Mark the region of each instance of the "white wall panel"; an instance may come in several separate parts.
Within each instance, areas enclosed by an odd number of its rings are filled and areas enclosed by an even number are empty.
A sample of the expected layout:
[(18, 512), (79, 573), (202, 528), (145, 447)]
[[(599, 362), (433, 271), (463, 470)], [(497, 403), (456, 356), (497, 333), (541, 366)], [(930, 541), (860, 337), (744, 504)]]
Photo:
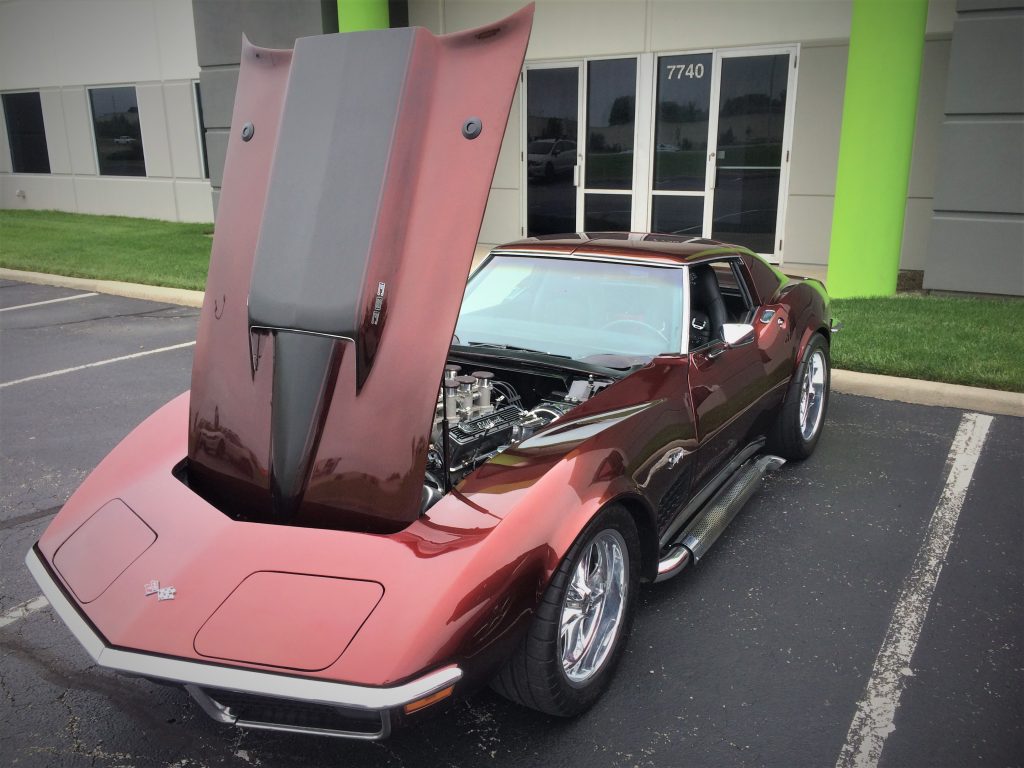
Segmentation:
[(195, 36), (192, 21), (191, 0), (8, 0), (0, 4), (0, 90), (49, 86), (116, 84), (198, 77)]
[(150, 179), (135, 177), (80, 177), (74, 177), (75, 190), (79, 213), (117, 215), (160, 219), (175, 220), (177, 215), (173, 181), (168, 179)]
[(198, 79), (199, 70), (192, 4), (191, 0), (183, 2), (176, 0), (155, 0), (154, 4), (161, 79), (167, 80), (182, 79)]
[(182, 83), (168, 83), (164, 85), (164, 100), (173, 169), (173, 175), (178, 178), (201, 179), (203, 175), (193, 87), (191, 81)]
[(174, 185), (179, 220), (189, 222), (213, 222), (214, 214), (211, 188), (209, 182), (204, 180), (177, 180)]
[(86, 90), (81, 87), (62, 89), (62, 98), (66, 136), (69, 147), (72, 172), (76, 174), (97, 174), (96, 154), (91, 117), (91, 111)]
[(521, 237), (520, 222), (519, 189), (491, 189), (479, 237), (479, 242), (494, 245), (503, 243)]
[(786, 220), (784, 230), (784, 264), (800, 263), (805, 264), (826, 264), (828, 260), (834, 202), (834, 196), (813, 196), (791, 195), (788, 198)]
[(169, 140), (163, 100), (163, 87), (159, 84), (136, 86), (136, 92), (146, 169), (146, 175), (150, 177), (172, 177), (172, 169)]
[(520, 122), (521, 86), (517, 90), (512, 105), (509, 118), (496, 168), (492, 187), (519, 190), (521, 173), (520, 154), (521, 126)]
[(835, 191), (848, 47), (846, 44), (821, 47), (803, 47), (800, 52), (796, 108), (795, 112), (792, 156), (789, 186), (790, 197), (797, 195), (834, 195)]
[[(0, 177), (0, 208), (30, 210), (75, 210), (75, 195), (72, 178), (67, 176), (54, 176), (43, 174), (6, 174)], [(23, 196), (18, 195), (19, 191), (24, 192)]]
[[(849, 40), (852, 0), (773, 0), (769, 2), (762, 0), (650, 0), (650, 50), (685, 50), (822, 40)], [(607, 34), (615, 34), (611, 28)]]

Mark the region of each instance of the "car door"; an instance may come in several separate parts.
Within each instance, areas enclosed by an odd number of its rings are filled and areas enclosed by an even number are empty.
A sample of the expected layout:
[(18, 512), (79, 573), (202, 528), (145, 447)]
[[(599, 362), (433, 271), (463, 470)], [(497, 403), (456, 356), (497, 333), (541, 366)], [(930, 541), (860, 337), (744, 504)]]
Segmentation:
[[(694, 483), (696, 488), (703, 486), (725, 462), (770, 427), (770, 419), (781, 397), (785, 382), (780, 374), (780, 359), (789, 322), (783, 307), (762, 307), (756, 305), (747, 274), (737, 257), (709, 263), (719, 278), (720, 289), (727, 306), (728, 322), (751, 325), (754, 333), (743, 343), (729, 346), (720, 338), (712, 338), (700, 347), (691, 348), (689, 367), (689, 389), (699, 444)], [(699, 309), (699, 302), (690, 304)]]

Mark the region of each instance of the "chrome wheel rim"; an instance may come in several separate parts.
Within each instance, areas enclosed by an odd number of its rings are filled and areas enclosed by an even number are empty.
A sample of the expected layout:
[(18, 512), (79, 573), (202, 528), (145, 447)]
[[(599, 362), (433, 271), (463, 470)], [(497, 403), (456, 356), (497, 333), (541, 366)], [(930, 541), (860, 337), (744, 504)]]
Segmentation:
[(823, 414), (825, 394), (826, 364), (824, 355), (821, 350), (815, 350), (808, 361), (801, 387), (800, 412), (800, 422), (801, 434), (804, 440), (810, 440), (817, 432), (820, 426)]
[(626, 544), (621, 534), (617, 530), (609, 529), (601, 532), (589, 543), (576, 564), (569, 582), (561, 613), (558, 643), (558, 650), (566, 677), (573, 684), (585, 683), (600, 671), (610, 654), (621, 628), (627, 595), (629, 565)]

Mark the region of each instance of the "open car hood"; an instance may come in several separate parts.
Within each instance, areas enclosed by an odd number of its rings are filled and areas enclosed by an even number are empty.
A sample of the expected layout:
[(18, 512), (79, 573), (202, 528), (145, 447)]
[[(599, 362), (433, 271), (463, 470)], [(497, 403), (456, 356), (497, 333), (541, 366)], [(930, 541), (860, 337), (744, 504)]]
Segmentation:
[(223, 511), (239, 519), (371, 531), (395, 531), (417, 518), (436, 397), (532, 23), (532, 5), (495, 24), (439, 38), (418, 27), (301, 38), (293, 51), (263, 49), (244, 43), (206, 294), (199, 325), (192, 380), (187, 475), (191, 486)]

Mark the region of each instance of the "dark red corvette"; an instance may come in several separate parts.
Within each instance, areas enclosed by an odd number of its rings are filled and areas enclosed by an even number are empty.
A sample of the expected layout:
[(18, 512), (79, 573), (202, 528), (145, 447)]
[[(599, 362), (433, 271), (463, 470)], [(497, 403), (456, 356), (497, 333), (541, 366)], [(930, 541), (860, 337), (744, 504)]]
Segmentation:
[(493, 26), (436, 39), (425, 30), (401, 29), (299, 40), (294, 52), (245, 47), (191, 389), (146, 420), (86, 479), (26, 558), (45, 595), (99, 665), (184, 686), (211, 717), (242, 726), (374, 739), (489, 682), (509, 698), (549, 713), (571, 715), (584, 710), (605, 688), (626, 640), (640, 582), (669, 579), (703, 556), (769, 469), (811, 453), (821, 433), (828, 399), (830, 317), (827, 297), (819, 283), (788, 279), (742, 247), (659, 235), (599, 233), (524, 240), (495, 250), (464, 286), (532, 20), (529, 8)]

